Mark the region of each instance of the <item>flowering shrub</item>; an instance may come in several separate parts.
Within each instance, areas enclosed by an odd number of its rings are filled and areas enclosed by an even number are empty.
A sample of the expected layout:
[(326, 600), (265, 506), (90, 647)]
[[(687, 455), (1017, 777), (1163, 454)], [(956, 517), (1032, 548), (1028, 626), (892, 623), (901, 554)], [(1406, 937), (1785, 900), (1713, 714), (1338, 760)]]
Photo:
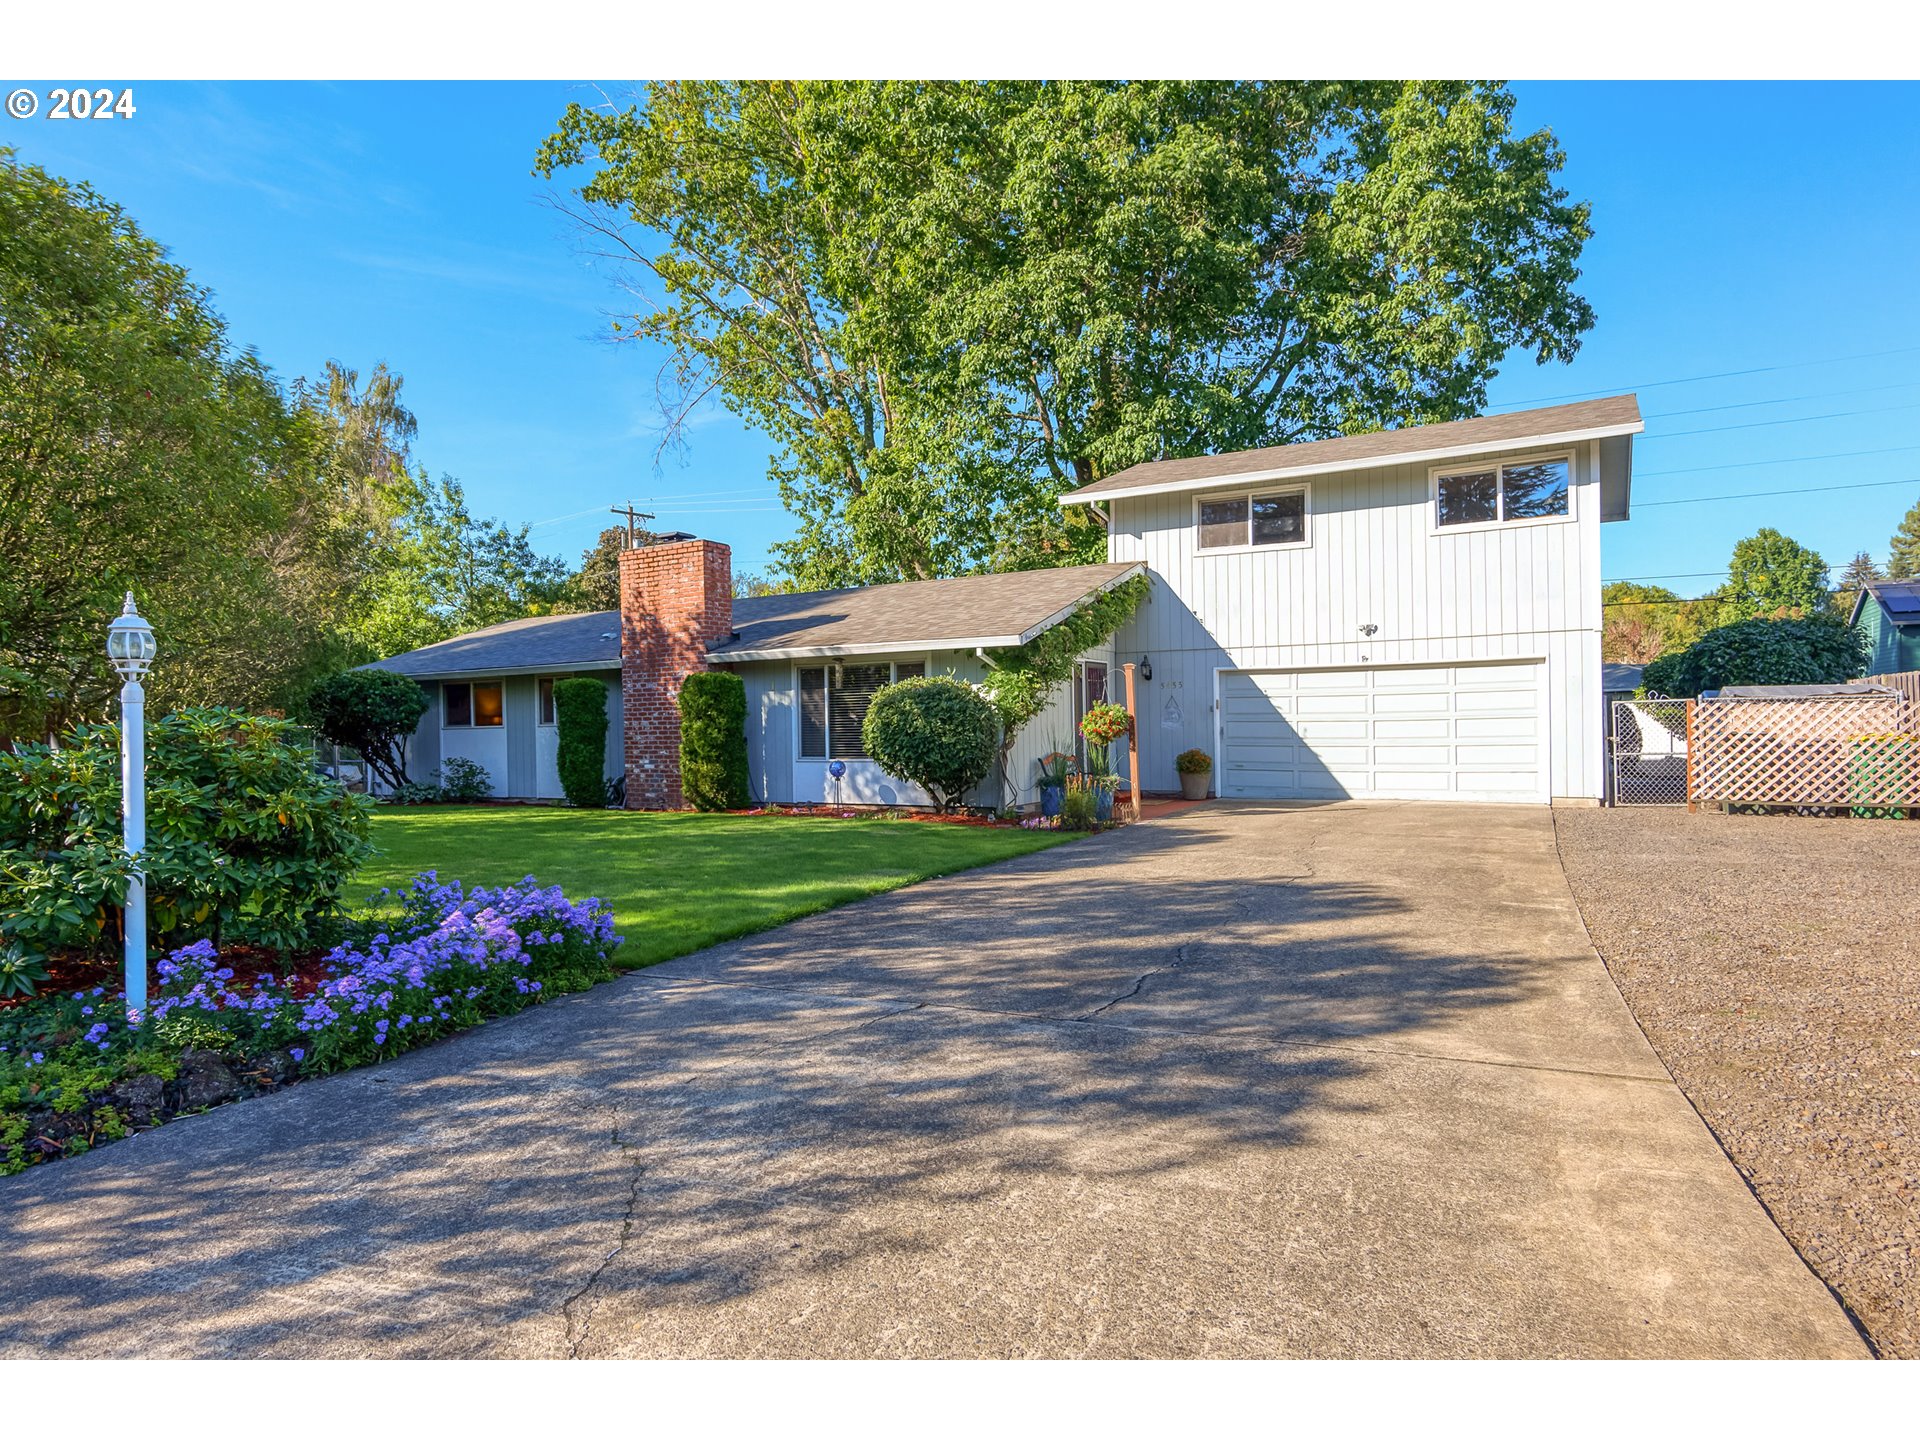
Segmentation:
[[(100, 988), (54, 997), (0, 1014), (0, 1174), (125, 1133), (132, 1126), (240, 1094), (249, 1075), (263, 1088), (300, 1074), (319, 1074), (369, 1063), (559, 994), (587, 988), (614, 975), (613, 953), (620, 943), (611, 914), (599, 900), (571, 901), (557, 888), (535, 884), (465, 890), (428, 872), (400, 895), (398, 915), (324, 955), (319, 978), (237, 973), (208, 939), (177, 949), (159, 963), (150, 1025), (136, 1034), (128, 1029), (123, 997)], [(213, 1082), (196, 1090), (186, 1073)]]

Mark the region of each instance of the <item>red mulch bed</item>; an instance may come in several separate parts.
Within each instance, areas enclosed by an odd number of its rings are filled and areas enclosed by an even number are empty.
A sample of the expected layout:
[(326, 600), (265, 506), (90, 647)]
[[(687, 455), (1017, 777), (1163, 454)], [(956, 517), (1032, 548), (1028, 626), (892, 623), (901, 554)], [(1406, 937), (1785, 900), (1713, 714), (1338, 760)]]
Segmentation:
[[(810, 807), (771, 807), (723, 812), (744, 817), (778, 816), (783, 817), (811, 817), (835, 819), (890, 819), (920, 823), (961, 825), (988, 828), (1021, 828), (1021, 820), (1004, 820), (995, 816), (969, 813), (945, 814), (923, 810), (897, 808), (817, 805)], [(1130, 798), (1124, 791), (1115, 798), (1116, 811), (1130, 803)]]
[[(259, 974), (291, 975), (293, 994), (301, 999), (314, 993), (326, 978), (325, 952), (316, 950), (290, 955), (270, 948), (237, 944), (219, 947), (221, 963), (234, 969), (237, 989), (245, 990), (244, 982)], [(69, 994), (101, 987), (117, 995), (124, 980), (124, 961), (120, 955), (96, 956), (67, 952), (47, 957), (48, 980), (38, 984), (36, 996), (0, 998), (0, 1012), (52, 995)]]
[(967, 814), (950, 814), (913, 810), (895, 810), (883, 807), (835, 807), (822, 805), (808, 808), (787, 807), (731, 811), (726, 813), (746, 817), (776, 816), (839, 819), (890, 819), (923, 823), (971, 826), (986, 828), (1019, 828), (1019, 822), (1002, 820), (996, 817)]

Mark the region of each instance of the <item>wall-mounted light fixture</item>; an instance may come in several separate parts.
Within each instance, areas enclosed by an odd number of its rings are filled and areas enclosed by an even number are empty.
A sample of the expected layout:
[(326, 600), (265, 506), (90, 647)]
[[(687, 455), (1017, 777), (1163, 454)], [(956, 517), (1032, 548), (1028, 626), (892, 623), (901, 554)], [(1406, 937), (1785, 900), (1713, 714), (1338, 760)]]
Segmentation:
[(1138, 674), (1143, 681), (1151, 681), (1153, 673), (1149, 658), (1143, 653), (1138, 665)]
[(1370, 622), (1361, 624), (1358, 629), (1363, 636), (1370, 638), (1378, 633), (1380, 627), (1376, 624)]

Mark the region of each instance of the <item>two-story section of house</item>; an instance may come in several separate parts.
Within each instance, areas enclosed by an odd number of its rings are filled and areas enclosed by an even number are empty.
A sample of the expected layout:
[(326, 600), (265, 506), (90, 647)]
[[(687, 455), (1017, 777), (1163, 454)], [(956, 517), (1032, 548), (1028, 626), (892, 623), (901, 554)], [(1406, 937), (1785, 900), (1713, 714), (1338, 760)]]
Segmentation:
[(1229, 454), (1144, 463), (1071, 492), (1062, 503), (1090, 506), (1109, 528), (1108, 560), (1145, 563), (1154, 579), (1150, 598), (1115, 639), (1117, 659), (1136, 662), (1142, 787), (1150, 791), (1176, 788), (1175, 755), (1192, 747), (1213, 755), (1216, 794), (1229, 799), (1383, 798), (1596, 804), (1603, 792), (1601, 524), (1629, 517), (1633, 438), (1644, 426), (1631, 394), (1508, 414)]

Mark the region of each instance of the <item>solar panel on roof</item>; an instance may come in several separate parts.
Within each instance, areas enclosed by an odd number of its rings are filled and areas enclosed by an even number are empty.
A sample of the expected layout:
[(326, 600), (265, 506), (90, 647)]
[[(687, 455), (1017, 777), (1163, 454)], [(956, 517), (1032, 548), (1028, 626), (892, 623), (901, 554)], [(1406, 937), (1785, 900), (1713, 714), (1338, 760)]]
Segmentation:
[(1883, 582), (1869, 588), (1891, 619), (1900, 624), (1920, 623), (1920, 582)]

